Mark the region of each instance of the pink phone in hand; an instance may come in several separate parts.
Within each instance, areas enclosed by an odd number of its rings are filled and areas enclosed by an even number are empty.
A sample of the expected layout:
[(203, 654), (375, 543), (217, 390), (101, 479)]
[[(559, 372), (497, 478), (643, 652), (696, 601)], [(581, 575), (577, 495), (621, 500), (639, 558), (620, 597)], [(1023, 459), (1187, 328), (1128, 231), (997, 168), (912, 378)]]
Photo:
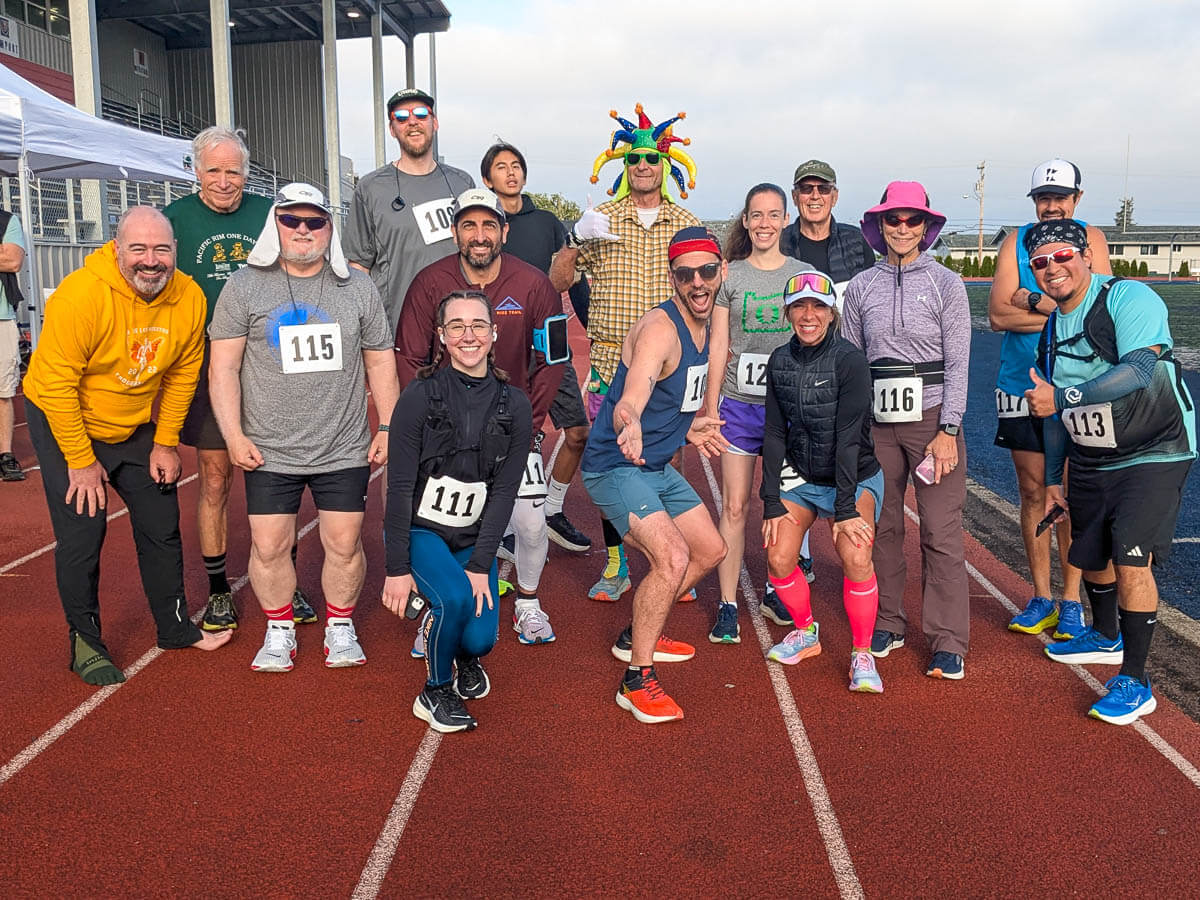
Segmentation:
[(928, 485), (934, 484), (935, 480), (935, 458), (931, 452), (924, 459), (915, 469), (915, 475), (924, 483)]

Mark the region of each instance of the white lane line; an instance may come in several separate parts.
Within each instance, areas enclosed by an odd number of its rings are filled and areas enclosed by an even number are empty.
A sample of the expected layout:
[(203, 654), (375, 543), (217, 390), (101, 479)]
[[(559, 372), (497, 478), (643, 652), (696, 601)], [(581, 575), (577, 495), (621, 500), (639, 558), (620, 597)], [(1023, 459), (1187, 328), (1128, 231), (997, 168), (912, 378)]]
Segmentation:
[[(0, 566), (0, 576), (16, 568), (53, 550), (57, 545), (56, 540), (16, 560)], [(107, 521), (111, 522), (127, 514), (127, 507), (107, 516)], [(178, 481), (178, 486), (183, 486), (197, 479), (199, 474), (194, 474)]]
[[(767, 670), (802, 777), (841, 897), (847, 899), (865, 897), (833, 805), (828, 793), (818, 762), (782, 667), (765, 662)], [(758, 595), (743, 561), (739, 579), (741, 589), (764, 659), (773, 644), (767, 625), (760, 611)], [(708, 459), (700, 456), (701, 462), (719, 515), (722, 507), (721, 492)]]
[[(1143, 720), (1138, 720), (1133, 727), (1156, 750), (1182, 773), (1195, 787), (1200, 788), (1200, 770), (1187, 759)], [(971, 564), (967, 561), (966, 566), (968, 572), (983, 588), (1009, 612), (1014, 615), (1021, 610)], [(1079, 665), (1070, 665), (1069, 669), (1100, 697), (1104, 692), (1103, 685), (1088, 671)], [(919, 516), (905, 504), (905, 513), (913, 522), (919, 522)], [(1052, 642), (1045, 633), (1039, 633), (1037, 637), (1045, 646)]]
[[(101, 687), (92, 695), (34, 741), (0, 769), (0, 787), (17, 774), (40, 754), (97, 708), (123, 686), (119, 684)], [(166, 651), (154, 646), (141, 656), (137, 661), (124, 671), (126, 683)], [(318, 525), (318, 519), (314, 518), (297, 531), (297, 540), (302, 539)], [(236, 594), (249, 582), (248, 575), (242, 575), (231, 584), (231, 593)], [(202, 608), (190, 617), (193, 623), (197, 623), (204, 613)], [(384, 470), (377, 468), (371, 475), (372, 480)], [(123, 514), (124, 510), (110, 517)]]
[(379, 894), (396, 852), (412, 810), (441, 743), (442, 735), (430, 728), (421, 742), (383, 827), (363, 869), (352, 895), (353, 900), (372, 900)]
[(1200, 537), (1183, 537), (1181, 538), (1174, 538), (1172, 542), (1178, 544), (1183, 543), (1200, 543)]

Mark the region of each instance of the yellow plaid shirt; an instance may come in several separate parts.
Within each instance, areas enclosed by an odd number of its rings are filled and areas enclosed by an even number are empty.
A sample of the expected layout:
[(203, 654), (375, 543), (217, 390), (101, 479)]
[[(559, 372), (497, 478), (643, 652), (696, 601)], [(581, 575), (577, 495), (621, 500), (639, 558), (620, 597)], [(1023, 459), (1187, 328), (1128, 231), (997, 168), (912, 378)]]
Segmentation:
[(610, 214), (610, 231), (620, 237), (620, 241), (592, 240), (585, 243), (577, 258), (576, 267), (589, 276), (591, 289), (588, 335), (591, 340), (590, 362), (605, 384), (611, 383), (619, 364), (623, 340), (632, 326), (648, 310), (670, 299), (673, 293), (668, 261), (668, 245), (678, 229), (701, 224), (695, 216), (678, 205), (664, 199), (658, 209), (657, 219), (649, 229), (643, 228), (631, 196), (619, 200), (602, 203), (596, 211)]

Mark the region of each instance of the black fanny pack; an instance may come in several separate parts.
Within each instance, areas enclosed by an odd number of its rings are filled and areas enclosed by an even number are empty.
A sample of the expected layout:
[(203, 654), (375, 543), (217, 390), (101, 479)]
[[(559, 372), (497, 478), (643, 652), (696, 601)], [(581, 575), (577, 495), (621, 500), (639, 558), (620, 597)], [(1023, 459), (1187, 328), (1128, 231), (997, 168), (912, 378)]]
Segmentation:
[(873, 381), (886, 378), (912, 377), (916, 376), (921, 378), (924, 385), (939, 385), (944, 383), (944, 361), (940, 360), (928, 362), (912, 363), (890, 358), (883, 358), (870, 363), (870, 372)]

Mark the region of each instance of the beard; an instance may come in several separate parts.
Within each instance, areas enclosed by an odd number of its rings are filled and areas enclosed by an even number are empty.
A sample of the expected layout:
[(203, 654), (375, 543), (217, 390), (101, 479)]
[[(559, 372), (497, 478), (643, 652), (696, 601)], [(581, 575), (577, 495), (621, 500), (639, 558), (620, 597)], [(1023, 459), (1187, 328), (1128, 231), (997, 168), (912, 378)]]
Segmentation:
[(302, 244), (298, 247), (290, 245), (286, 246), (281, 246), (280, 253), (281, 258), (288, 262), (299, 264), (308, 264), (324, 257), (326, 248), (314, 241), (309, 244)]
[(489, 242), (471, 242), (460, 255), (467, 266), (473, 269), (480, 270), (488, 268), (501, 252), (499, 245)]
[(163, 290), (173, 274), (173, 268), (161, 265), (152, 266), (135, 265), (131, 267), (119, 266), (120, 270), (125, 279), (135, 290), (141, 296), (148, 299), (153, 299)]

